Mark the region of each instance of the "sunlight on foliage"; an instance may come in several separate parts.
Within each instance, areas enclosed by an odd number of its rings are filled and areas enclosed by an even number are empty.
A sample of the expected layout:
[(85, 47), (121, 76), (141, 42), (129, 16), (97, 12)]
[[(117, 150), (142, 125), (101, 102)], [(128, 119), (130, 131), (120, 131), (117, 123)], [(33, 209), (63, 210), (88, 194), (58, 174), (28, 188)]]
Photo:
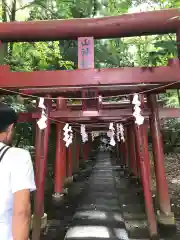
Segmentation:
[(13, 53), (12, 57), (9, 61), (9, 62), (11, 66), (14, 71), (23, 71), (42, 70), (65, 69), (72, 69), (73, 63), (69, 61), (64, 61), (61, 55), (60, 49), (59, 46), (59, 42), (39, 42), (35, 43), (15, 43), (13, 47)]

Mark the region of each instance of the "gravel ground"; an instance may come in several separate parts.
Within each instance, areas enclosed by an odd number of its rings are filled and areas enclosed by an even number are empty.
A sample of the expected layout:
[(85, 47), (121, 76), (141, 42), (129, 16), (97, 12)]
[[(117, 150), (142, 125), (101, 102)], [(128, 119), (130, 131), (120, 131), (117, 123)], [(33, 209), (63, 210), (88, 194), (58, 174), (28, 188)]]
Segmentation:
[[(180, 218), (180, 153), (179, 155), (175, 154), (172, 153), (172, 154), (165, 155), (165, 166), (167, 179), (168, 181), (169, 193), (171, 200), (172, 209), (175, 214), (177, 218)], [(154, 195), (156, 191), (156, 189), (155, 174), (153, 170), (153, 163), (152, 165), (152, 188)]]

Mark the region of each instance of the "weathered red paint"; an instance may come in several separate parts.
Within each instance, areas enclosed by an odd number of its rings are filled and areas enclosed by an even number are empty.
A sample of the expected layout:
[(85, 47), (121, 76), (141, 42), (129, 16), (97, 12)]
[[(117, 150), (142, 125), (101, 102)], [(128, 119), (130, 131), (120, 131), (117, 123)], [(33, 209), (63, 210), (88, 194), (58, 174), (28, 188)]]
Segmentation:
[(145, 203), (145, 207), (148, 220), (148, 222), (149, 232), (151, 236), (157, 235), (157, 226), (154, 208), (153, 205), (151, 187), (150, 182), (149, 161), (150, 163), (148, 148), (147, 139), (147, 135), (145, 135), (144, 129), (144, 125), (141, 129), (142, 133), (140, 138), (139, 139), (142, 152), (140, 160), (141, 177), (142, 181), (144, 195)]
[[(135, 124), (135, 122), (133, 121), (132, 125), (133, 125), (132, 127), (134, 131), (135, 145), (136, 159), (137, 175), (139, 178), (140, 176), (140, 162), (141, 154), (142, 154), (140, 150), (141, 150), (140, 140), (141, 136), (140, 128)], [(134, 111), (134, 105), (132, 104), (133, 98), (133, 96), (130, 96), (130, 98), (132, 109), (132, 115)], [(135, 119), (134, 118), (133, 116), (133, 120)]]
[[(81, 69), (93, 69), (94, 67), (94, 38), (92, 37), (86, 39), (85, 43), (87, 43), (88, 40), (90, 44), (89, 43), (86, 50), (84, 46), (88, 44), (85, 44), (84, 43), (84, 39), (80, 38), (78, 38), (78, 68)], [(84, 98), (83, 100), (82, 101), (82, 110), (81, 112), (84, 116), (85, 111), (92, 110), (91, 108), (93, 107), (94, 103), (94, 101), (96, 106), (97, 100), (95, 99), (89, 100), (85, 99), (85, 98), (90, 97), (97, 97), (98, 90), (96, 88), (94, 89), (82, 89), (82, 98)], [(83, 156), (84, 160), (87, 160), (88, 158), (88, 143), (84, 143), (82, 146), (83, 152)], [(82, 56), (82, 52), (81, 51), (82, 49), (86, 51), (87, 50), (88, 50), (86, 56)], [(95, 108), (95, 110), (98, 110), (96, 107)], [(83, 47), (82, 45), (83, 43)], [(89, 108), (90, 106), (90, 110)], [(77, 118), (76, 119), (77, 121)]]
[[(116, 109), (131, 108), (130, 102), (128, 101), (120, 101), (116, 102), (102, 102), (100, 106), (100, 109)], [(82, 108), (82, 104), (67, 104), (68, 109), (70, 109), (74, 111), (75, 110), (81, 110)], [(148, 108), (147, 103), (146, 104), (146, 108)]]
[(72, 177), (72, 173), (73, 175), (72, 170), (72, 157), (73, 159), (72, 152), (72, 144), (70, 144), (67, 151), (68, 151), (68, 177)]
[(140, 143), (140, 139), (138, 139), (142, 137), (141, 134), (139, 127), (135, 125), (137, 124), (133, 123), (133, 127), (135, 135), (135, 143), (136, 157), (136, 161), (137, 167), (138, 177), (140, 177), (140, 164), (141, 154), (142, 154), (140, 150), (141, 148)]
[(76, 168), (78, 171), (79, 167), (80, 153), (80, 144), (77, 139), (76, 146)]
[[(124, 118), (128, 118), (133, 115), (132, 114), (132, 110), (129, 108), (125, 109), (112, 109), (106, 110), (108, 109), (99, 110), (99, 112), (91, 112), (88, 117), (84, 116), (82, 115), (84, 115), (83, 111), (74, 110), (72, 111), (68, 110), (56, 111), (51, 111), (49, 116), (53, 119), (62, 119), (65, 121), (73, 121), (74, 123), (75, 119), (78, 123), (80, 121), (89, 122), (91, 121), (92, 123), (97, 121), (99, 122), (115, 120), (120, 120)], [(159, 112), (160, 118), (171, 118), (180, 117), (180, 108), (159, 108)], [(24, 122), (31, 121), (40, 117), (40, 113), (35, 112), (33, 113), (25, 113), (21, 112), (23, 113), (19, 113), (18, 122)], [(142, 113), (143, 116), (147, 117), (151, 114), (149, 110), (144, 110)]]
[[(88, 112), (88, 116), (89, 115), (89, 111), (94, 111), (94, 114), (97, 114), (97, 111), (101, 110), (100, 109), (100, 105), (98, 97), (99, 97), (99, 92), (97, 88), (93, 88), (95, 89), (83, 89), (82, 92), (82, 98), (84, 98), (82, 101), (82, 113), (85, 117), (86, 116)], [(95, 98), (93, 99), (85, 99), (86, 98)]]
[(177, 46), (178, 57), (180, 60), (180, 27), (179, 27), (176, 32), (176, 36)]
[[(109, 102), (102, 102), (99, 109), (103, 109), (101, 110), (108, 109), (110, 110), (115, 109), (125, 109), (129, 108), (130, 109), (132, 107), (129, 101), (127, 100), (122, 101), (124, 100), (116, 102), (115, 101)], [(82, 110), (82, 104), (67, 104), (67, 109), (74, 110), (72, 111)], [(163, 104), (162, 100), (158, 100), (158, 105), (159, 107), (163, 107), (162, 104)], [(145, 99), (145, 107), (144, 107), (147, 111), (148, 109), (148, 105)], [(54, 104), (56, 103), (52, 104), (53, 110), (56, 110), (56, 104)]]
[(36, 128), (36, 135), (35, 140), (36, 138), (35, 143), (35, 181), (37, 186), (38, 180), (38, 175), (40, 167), (39, 164), (40, 166), (40, 157), (41, 149), (40, 151), (42, 143), (41, 141), (42, 137), (42, 132), (38, 127), (37, 125)]
[[(142, 147), (146, 146), (146, 145), (148, 146), (147, 128), (147, 125), (144, 121), (144, 124), (140, 126), (134, 123), (135, 140), (136, 152), (137, 162), (137, 166), (139, 170), (138, 172), (140, 175), (141, 163), (141, 159), (146, 157), (147, 161), (146, 162), (149, 179), (149, 183), (151, 184), (151, 179), (150, 162), (150, 158), (148, 152), (144, 151), (142, 151)], [(145, 107), (144, 96), (144, 95), (142, 94), (138, 96), (141, 102), (141, 107), (142, 113)], [(141, 142), (142, 137), (144, 140), (143, 146), (141, 145), (142, 141)], [(146, 156), (143, 156), (143, 154), (146, 154)], [(131, 100), (132, 102), (132, 97)], [(133, 108), (132, 109), (133, 111)]]
[[(24, 112), (22, 112), (18, 114), (18, 120), (19, 124), (21, 122), (30, 122), (34, 121), (34, 118), (32, 117), (32, 113)], [(40, 114), (38, 114), (36, 115), (40, 116)], [(37, 130), (36, 131), (37, 133)]]
[(88, 143), (87, 142), (82, 144), (83, 152), (83, 158), (84, 160), (88, 160)]
[(177, 16), (179, 16), (179, 9), (170, 9), (166, 10), (153, 11), (129, 14), (124, 14), (120, 16), (107, 17), (101, 18), (79, 19), (58, 20), (44, 21), (12, 22), (4, 23), (0, 23), (0, 39), (5, 42), (6, 41), (46, 41), (50, 40), (71, 39), (76, 39), (79, 37), (89, 37), (94, 36), (94, 38), (106, 38), (136, 36), (144, 35), (159, 34), (174, 33), (179, 26), (179, 24)]
[[(143, 187), (145, 203), (146, 212), (148, 220), (149, 226), (148, 224), (149, 230), (150, 236), (157, 235), (157, 227), (155, 214), (153, 205), (151, 189), (151, 176), (150, 163), (150, 159), (148, 149), (147, 127), (147, 125), (145, 122), (143, 125), (139, 126), (134, 123), (133, 128), (134, 126), (135, 138), (136, 151), (137, 163), (137, 167), (139, 168), (140, 172), (141, 179)], [(144, 95), (140, 94), (142, 95), (139, 95), (141, 103), (141, 107), (142, 111), (145, 106), (144, 101)]]
[(128, 151), (129, 153), (128, 149), (129, 151), (128, 146), (128, 137), (127, 132), (127, 128), (125, 125), (124, 129), (125, 141), (124, 145), (125, 143), (125, 157), (124, 155), (125, 159), (125, 164), (127, 168), (129, 166), (128, 155)]
[[(58, 119), (68, 120), (72, 119), (73, 121), (81, 119), (82, 120), (90, 120), (90, 118), (94, 118), (105, 117), (109, 118), (110, 117), (116, 117), (118, 120), (120, 116), (124, 117), (128, 117), (132, 115), (130, 109), (117, 109), (111, 110), (103, 109), (105, 110), (95, 111), (89, 111), (88, 115), (82, 111), (77, 110), (71, 111), (72, 110), (51, 111), (50, 116), (51, 118), (56, 119), (60, 118)], [(37, 113), (36, 112), (29, 114), (23, 113), (21, 113), (19, 114), (21, 122), (22, 121), (24, 117), (25, 122), (30, 116), (31, 115), (32, 118), (36, 119), (40, 117), (40, 113)], [(145, 112), (147, 116), (149, 115), (147, 114), (149, 113)], [(180, 114), (180, 109), (179, 111), (179, 116)], [(178, 110), (177, 111), (178, 113)]]
[[(136, 84), (171, 83), (179, 80), (180, 70), (180, 65), (173, 63), (169, 66), (155, 67), (150, 68), (148, 67), (131, 67), (107, 69), (84, 69), (70, 70), (48, 71), (21, 72), (16, 72), (4, 71), (0, 72), (0, 76), (1, 80), (0, 84), (0, 88), (14, 89), (18, 90), (21, 88), (36, 87), (34, 88), (43, 87), (65, 87), (71, 91), (71, 87), (79, 86), (84, 87), (97, 87), (100, 89), (104, 86), (111, 85), (111, 87), (118, 85)], [(117, 87), (113, 89), (117, 92)], [(26, 81), (23, 80), (26, 79)], [(58, 91), (61, 92), (61, 90)]]
[(158, 112), (158, 108), (155, 95), (149, 95), (148, 98), (149, 104), (151, 111), (151, 116), (149, 121), (150, 123), (150, 128), (152, 137), (152, 141), (153, 155), (155, 165), (156, 181), (157, 193), (159, 206), (160, 210), (163, 214), (167, 215), (171, 213), (171, 208), (170, 201), (168, 193), (168, 184), (167, 182), (165, 169), (164, 162), (164, 158), (163, 145), (162, 136), (160, 130), (159, 116)]
[[(135, 89), (144, 90), (146, 84), (148, 84), (147, 88), (153, 87), (153, 84), (159, 84), (172, 83), (179, 80), (180, 72), (180, 61), (174, 60), (169, 62), (168, 66), (148, 68), (143, 67), (107, 69), (89, 69), (66, 71), (13, 72), (10, 72), (7, 66), (1, 67), (0, 76), (0, 87), (22, 92), (43, 94), (53, 92), (56, 96), (60, 93), (72, 93), (73, 89), (77, 88), (79, 92), (92, 88), (97, 89), (97, 93), (111, 93), (119, 91), (119, 93), (136, 92)], [(170, 9), (161, 11), (133, 14), (97, 19), (81, 19), (27, 22), (0, 23), (0, 39), (4, 41), (22, 41), (68, 39), (76, 39), (83, 36), (99, 38), (131, 36), (151, 34), (177, 33), (177, 40), (179, 37), (179, 28), (178, 9)], [(86, 121), (90, 123), (101, 121), (108, 121), (118, 119), (122, 121), (126, 121), (128, 116), (132, 116), (128, 109), (116, 110), (102, 110), (85, 115), (85, 111), (48, 111), (48, 126), (46, 130), (37, 132), (37, 148), (39, 152), (36, 155), (36, 180), (38, 188), (36, 195), (35, 210), (35, 215), (40, 219), (43, 213), (44, 191), (44, 185), (47, 161), (48, 141), (50, 126), (50, 119), (61, 119), (70, 121)], [(146, 130), (145, 125), (139, 128), (135, 127), (135, 132), (132, 123), (127, 128), (127, 132), (128, 150), (126, 143), (124, 146), (126, 150), (124, 156), (129, 152), (130, 165), (130, 169), (134, 175), (138, 175), (136, 160), (139, 159), (139, 165), (141, 172), (146, 208), (151, 236), (157, 234), (157, 229), (152, 201), (150, 182), (149, 178), (150, 174), (150, 165)], [(149, 100), (151, 104), (152, 117), (150, 120), (153, 137), (153, 149), (156, 165), (156, 175), (159, 194), (160, 208), (161, 212), (166, 214), (171, 212), (164, 168), (161, 166), (163, 161), (162, 146), (162, 141), (157, 139), (160, 135), (158, 113), (157, 106), (150, 95)], [(58, 137), (62, 132), (63, 124), (57, 124), (57, 139), (55, 177), (55, 192), (62, 192), (62, 177), (66, 167), (62, 168), (61, 161), (65, 157), (61, 148), (62, 143)], [(68, 149), (68, 177), (72, 177), (72, 144)], [(79, 58), (79, 68), (90, 68), (94, 67), (93, 56), (92, 53), (90, 63), (84, 62), (81, 67), (82, 59)], [(90, 151), (90, 144), (86, 142), (83, 146), (84, 159), (87, 159)], [(33, 233), (33, 239), (37, 239), (37, 237), (40, 233), (40, 221), (35, 226)], [(27, 121), (30, 115), (32, 119), (36, 119), (41, 116), (36, 113), (24, 115)], [(134, 135), (134, 131), (136, 135), (136, 146), (138, 154), (135, 154)], [(172, 115), (169, 110), (162, 109), (162, 117), (164, 113)], [(172, 110), (176, 116), (180, 115), (180, 109)], [(107, 128), (107, 124), (103, 124), (97, 128)], [(150, 112), (146, 110), (144, 114), (147, 118)], [(79, 148), (77, 148), (76, 154), (78, 159), (79, 153)], [(177, 82), (173, 87), (180, 86)], [(83, 50), (79, 48), (79, 53)], [(59, 156), (62, 152), (62, 158)]]
[[(41, 142), (40, 155), (39, 166), (38, 173), (36, 198), (37, 208), (35, 206), (35, 213), (41, 214), (41, 217), (43, 213), (42, 210), (42, 202), (44, 202), (44, 188), (46, 171), (48, 148), (48, 143), (50, 131), (50, 124), (51, 120), (48, 119), (47, 122), (47, 128), (46, 128), (42, 131), (41, 129)], [(47, 115), (48, 115), (51, 109), (51, 100), (46, 101), (47, 111)]]
[(137, 176), (137, 170), (136, 159), (135, 142), (135, 138), (133, 126), (132, 124), (127, 127), (127, 139), (128, 143), (129, 159), (129, 165), (130, 169), (129, 167), (130, 173), (131, 173), (135, 176)]
[[(148, 93), (164, 93), (166, 89), (162, 88), (163, 89), (159, 88), (156, 90), (156, 88), (161, 86), (161, 84), (160, 84), (154, 83), (156, 84), (149, 84), (123, 85), (116, 85), (98, 86), (99, 94), (105, 97), (111, 96), (115, 96), (123, 94), (131, 94), (135, 92), (141, 92), (148, 91)], [(37, 87), (39, 88), (31, 87), (27, 87), (18, 89), (21, 94), (25, 94), (39, 96), (44, 96), (47, 94), (49, 94), (55, 97), (56, 97), (60, 95), (63, 97), (68, 98), (81, 98), (82, 96), (82, 89), (86, 89), (90, 87), (73, 87), (69, 88), (65, 87), (61, 87), (55, 86), (57, 87)], [(3, 95), (4, 94), (8, 94), (5, 91), (1, 91)]]
[[(37, 150), (40, 150), (40, 154), (38, 156), (40, 157), (39, 162), (37, 165), (39, 167), (38, 171), (38, 175), (36, 176), (37, 184), (37, 190), (35, 196), (34, 216), (33, 227), (32, 239), (34, 240), (39, 239), (41, 226), (41, 217), (43, 216), (44, 212), (44, 194), (45, 180), (47, 165), (48, 144), (48, 142), (49, 139), (51, 120), (49, 118), (47, 121), (47, 128), (46, 128), (42, 131), (41, 131), (40, 135), (41, 141), (40, 139), (41, 144), (41, 148)], [(47, 110), (47, 115), (48, 117), (50, 110), (51, 112), (52, 101), (50, 100), (46, 100), (45, 102)]]
[[(54, 192), (57, 193), (62, 193), (64, 180), (66, 173), (66, 168), (65, 170), (66, 162), (66, 155), (65, 157), (66, 149), (65, 144), (63, 140), (64, 136), (63, 137), (63, 132), (64, 124), (60, 123), (56, 123), (56, 156), (54, 174), (55, 172), (54, 181)], [(66, 107), (66, 100), (60, 97), (57, 100), (57, 110), (65, 109)]]
[(88, 142), (88, 157), (92, 156), (91, 155), (92, 147), (92, 138), (90, 133), (88, 136), (89, 137)]
[(145, 156), (143, 157), (145, 157), (147, 162), (146, 165), (147, 163), (147, 168), (149, 179), (149, 183), (152, 188), (151, 170), (151, 162), (149, 153), (148, 148), (148, 124), (144, 123), (142, 127), (142, 138), (145, 146), (147, 146), (147, 150), (144, 152)]
[[(38, 128), (37, 122), (38, 120), (35, 121), (36, 127), (35, 125), (36, 129), (35, 144), (35, 181), (37, 186), (38, 182), (38, 177), (40, 166), (41, 153), (42, 139), (42, 134), (43, 134), (39, 127)], [(28, 122), (31, 118), (30, 119), (26, 119), (25, 122)], [(29, 114), (26, 115), (29, 117), (31, 117), (31, 115)], [(37, 112), (39, 112), (39, 110), (37, 107)]]

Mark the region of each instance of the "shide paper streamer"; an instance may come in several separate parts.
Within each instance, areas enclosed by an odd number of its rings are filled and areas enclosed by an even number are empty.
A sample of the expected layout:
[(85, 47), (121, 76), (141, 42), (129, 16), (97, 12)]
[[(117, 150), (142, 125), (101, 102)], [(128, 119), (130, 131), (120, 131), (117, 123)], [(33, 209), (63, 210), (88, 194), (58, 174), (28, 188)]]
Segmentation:
[(141, 114), (141, 110), (140, 105), (141, 107), (141, 100), (140, 102), (138, 94), (134, 94), (134, 95), (133, 99), (132, 104), (135, 105), (133, 109), (134, 109), (133, 115), (135, 118), (135, 123), (138, 125), (142, 125), (144, 122), (144, 118)]
[(38, 107), (42, 110), (41, 114), (41, 118), (37, 121), (38, 127), (41, 129), (39, 130), (44, 130), (47, 126), (47, 119), (45, 111), (46, 110), (46, 106), (44, 104), (44, 98), (40, 98)]
[(65, 141), (65, 146), (68, 147), (69, 147), (70, 144), (72, 144), (73, 134), (72, 128), (67, 122), (63, 129), (64, 131), (64, 136), (63, 140)]

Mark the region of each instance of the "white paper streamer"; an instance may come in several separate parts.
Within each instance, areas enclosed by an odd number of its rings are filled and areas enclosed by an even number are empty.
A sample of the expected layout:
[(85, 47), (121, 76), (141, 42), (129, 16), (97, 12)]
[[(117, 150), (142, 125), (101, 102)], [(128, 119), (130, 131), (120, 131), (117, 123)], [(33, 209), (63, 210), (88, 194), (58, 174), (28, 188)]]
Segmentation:
[(81, 130), (82, 142), (84, 143), (88, 141), (88, 134), (87, 134), (85, 129), (85, 125), (82, 124), (81, 126)]
[(44, 104), (44, 98), (40, 97), (38, 107), (42, 109), (46, 109), (46, 106)]
[(108, 130), (107, 135), (110, 139), (112, 134), (111, 131), (109, 131)]
[(65, 146), (68, 147), (69, 147), (70, 144), (72, 144), (73, 134), (72, 127), (67, 123), (66, 123), (63, 129), (64, 131), (64, 136), (63, 140), (65, 141)]
[(120, 126), (117, 122), (116, 127), (116, 131), (117, 141), (120, 142)]
[(116, 125), (117, 131), (117, 135), (116, 133), (117, 137), (118, 142), (122, 141), (125, 142), (124, 129), (123, 125), (122, 124), (118, 124)]
[(111, 124), (110, 122), (109, 127), (109, 132), (108, 130), (107, 135), (110, 139), (110, 144), (111, 146), (115, 146), (116, 143), (114, 137), (115, 133), (114, 132), (115, 130), (112, 122)]
[(139, 101), (138, 94), (134, 94), (133, 100), (132, 103), (133, 104), (135, 105), (134, 108), (133, 116), (135, 117), (135, 123), (138, 125), (142, 125), (144, 122), (144, 118), (141, 114), (141, 110), (140, 105), (141, 107), (141, 102)]
[(41, 116), (41, 117), (37, 122), (38, 126), (40, 129), (41, 130), (45, 129), (47, 127), (47, 123), (46, 120), (47, 122), (46, 112), (45, 114), (46, 106), (44, 104), (44, 98), (41, 97), (39, 101), (38, 107), (42, 109)]
[(123, 125), (121, 124), (119, 125), (120, 133), (120, 139), (124, 142), (125, 142), (124, 129)]
[(102, 96), (99, 96), (99, 103), (102, 103), (103, 99)]

